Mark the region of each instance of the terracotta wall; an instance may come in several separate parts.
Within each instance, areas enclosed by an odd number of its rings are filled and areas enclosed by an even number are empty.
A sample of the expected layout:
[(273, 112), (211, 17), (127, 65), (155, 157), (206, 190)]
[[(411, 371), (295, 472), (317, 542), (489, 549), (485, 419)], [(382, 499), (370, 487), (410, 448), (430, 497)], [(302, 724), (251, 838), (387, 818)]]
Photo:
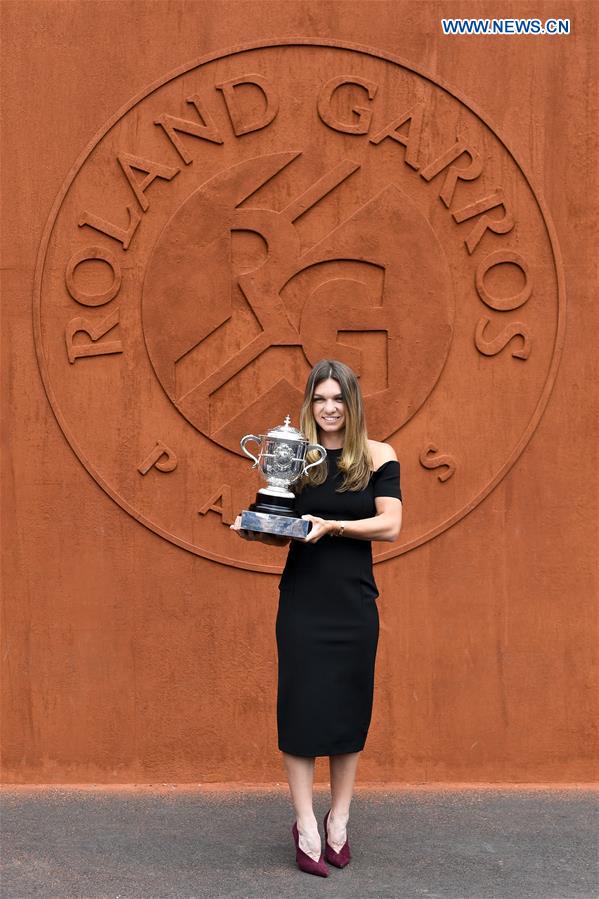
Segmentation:
[[(227, 527), (260, 484), (238, 447), (240, 436), (296, 417), (307, 371), (323, 355), (344, 359), (360, 373), (371, 437), (392, 443), (401, 461), (405, 524), (398, 543), (375, 545), (381, 627), (372, 726), (358, 776), (365, 781), (592, 781), (597, 771), (597, 334), (596, 269), (597, 5), (592, 3), (400, 3), (4, 3), (3, 262), (3, 778), (8, 782), (280, 781), (284, 778), (276, 741), (276, 651), (274, 625), (284, 550), (243, 543)], [(570, 18), (569, 36), (443, 36), (440, 17), (470, 15)]]

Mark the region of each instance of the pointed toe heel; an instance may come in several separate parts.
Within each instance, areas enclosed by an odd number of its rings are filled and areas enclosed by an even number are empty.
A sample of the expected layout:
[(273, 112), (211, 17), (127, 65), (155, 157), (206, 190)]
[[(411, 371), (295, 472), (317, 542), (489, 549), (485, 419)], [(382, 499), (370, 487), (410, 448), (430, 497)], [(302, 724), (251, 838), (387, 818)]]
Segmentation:
[(329, 873), (322, 852), (318, 862), (302, 850), (299, 845), (299, 834), (297, 826), (297, 822), (293, 822), (292, 833), (296, 848), (296, 861), (298, 866), (303, 872), (320, 876), (327, 877)]
[(325, 850), (324, 854), (327, 862), (339, 868), (345, 867), (349, 862), (351, 858), (349, 843), (348, 838), (339, 852), (336, 852), (330, 845), (328, 841), (328, 835), (327, 824), (331, 809), (325, 814), (324, 823), (325, 845)]

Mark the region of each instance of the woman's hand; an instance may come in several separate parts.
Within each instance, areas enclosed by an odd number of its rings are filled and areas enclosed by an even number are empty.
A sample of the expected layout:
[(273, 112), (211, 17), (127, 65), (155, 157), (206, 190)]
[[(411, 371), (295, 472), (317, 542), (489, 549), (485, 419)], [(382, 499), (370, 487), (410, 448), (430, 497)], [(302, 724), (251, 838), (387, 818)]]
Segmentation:
[(243, 539), (254, 541), (259, 541), (271, 545), (282, 546), (286, 545), (290, 542), (290, 538), (286, 537), (262, 532), (258, 532), (241, 529), (240, 525), (241, 521), (241, 516), (237, 516), (234, 523), (230, 525), (230, 529), (236, 532)]
[(303, 542), (316, 542), (323, 536), (335, 532), (339, 527), (339, 522), (328, 520), (308, 514), (302, 515), (302, 519), (311, 521), (313, 525), (308, 535), (305, 537)]

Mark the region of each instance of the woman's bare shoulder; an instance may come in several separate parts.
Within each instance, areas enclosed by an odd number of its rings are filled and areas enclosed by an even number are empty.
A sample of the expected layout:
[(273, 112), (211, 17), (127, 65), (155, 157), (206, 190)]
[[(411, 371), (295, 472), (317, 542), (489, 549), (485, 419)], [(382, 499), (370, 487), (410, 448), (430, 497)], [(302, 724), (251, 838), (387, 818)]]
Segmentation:
[(395, 450), (390, 444), (369, 439), (368, 440), (369, 447), (372, 457), (374, 470), (376, 470), (387, 461), (397, 460), (397, 456)]

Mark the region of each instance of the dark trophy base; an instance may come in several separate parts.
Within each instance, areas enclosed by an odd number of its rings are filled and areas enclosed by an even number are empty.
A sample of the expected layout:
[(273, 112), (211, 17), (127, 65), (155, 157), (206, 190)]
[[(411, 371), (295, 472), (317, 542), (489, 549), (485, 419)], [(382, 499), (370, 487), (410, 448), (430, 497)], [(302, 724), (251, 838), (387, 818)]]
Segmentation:
[(242, 511), (240, 527), (245, 530), (266, 533), (303, 540), (311, 530), (312, 523), (299, 517), (293, 508), (293, 499), (258, 492), (257, 501), (251, 505), (249, 509)]

